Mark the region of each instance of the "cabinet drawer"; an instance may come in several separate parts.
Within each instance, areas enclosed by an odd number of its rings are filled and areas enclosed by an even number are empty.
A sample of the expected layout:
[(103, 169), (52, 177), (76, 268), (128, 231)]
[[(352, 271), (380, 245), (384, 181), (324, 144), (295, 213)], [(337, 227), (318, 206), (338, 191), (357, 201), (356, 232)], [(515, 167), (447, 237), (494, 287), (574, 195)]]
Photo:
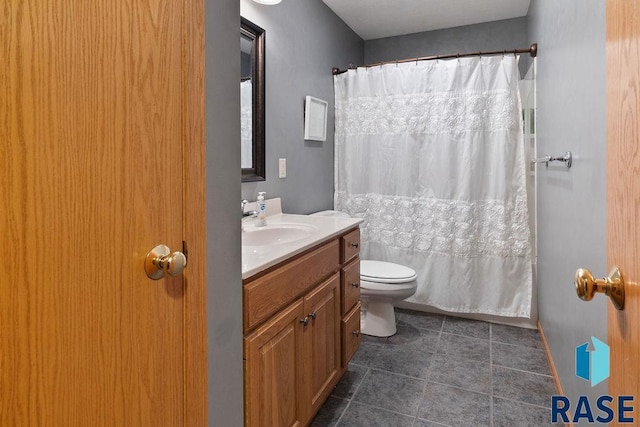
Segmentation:
[(360, 300), (360, 261), (358, 257), (345, 267), (341, 273), (341, 313), (343, 316), (352, 309), (352, 307)]
[(360, 324), (360, 303), (358, 303), (341, 322), (342, 334), (342, 366), (344, 369), (359, 347), (361, 341)]
[(339, 245), (336, 239), (321, 247), (272, 271), (265, 275), (247, 283), (243, 288), (244, 318), (244, 328), (245, 332), (262, 322), (292, 301), (306, 292), (321, 281), (339, 269)]
[(360, 244), (360, 229), (358, 228), (341, 237), (340, 241), (341, 243), (341, 263), (343, 264), (348, 262), (352, 259), (359, 254)]

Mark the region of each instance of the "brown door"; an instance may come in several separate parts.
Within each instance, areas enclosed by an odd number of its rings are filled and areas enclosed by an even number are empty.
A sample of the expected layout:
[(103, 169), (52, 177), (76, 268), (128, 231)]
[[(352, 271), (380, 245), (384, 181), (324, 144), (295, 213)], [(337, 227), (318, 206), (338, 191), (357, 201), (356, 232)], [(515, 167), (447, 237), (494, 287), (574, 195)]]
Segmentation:
[[(201, 245), (191, 237), (203, 232), (201, 213), (194, 215), (187, 203), (201, 200), (189, 192), (203, 165), (189, 161), (202, 146), (202, 97), (196, 86), (202, 82), (202, 41), (192, 35), (201, 33), (201, 18), (193, 19), (201, 5), (180, 0), (4, 1), (0, 18), (0, 52), (4, 62), (0, 71), (0, 241), (5, 257), (0, 274), (0, 425), (86, 426), (91, 425), (203, 425), (205, 418), (205, 382), (193, 379), (206, 377), (206, 363), (202, 352), (204, 312), (200, 304), (191, 305), (204, 286)], [(145, 254), (160, 242), (182, 252), (184, 240), (189, 250), (186, 275), (153, 281), (147, 278), (143, 268)]]
[(640, 420), (640, 301), (640, 289), (637, 283), (640, 279), (640, 19), (640, 0), (607, 0), (607, 48), (608, 68), (607, 72), (608, 110), (608, 159), (607, 164), (608, 196), (608, 264), (619, 266), (628, 284), (624, 311), (618, 311), (609, 303), (608, 326), (608, 339), (611, 355), (611, 374), (609, 386), (611, 396), (634, 395), (636, 411), (632, 414), (637, 424)]

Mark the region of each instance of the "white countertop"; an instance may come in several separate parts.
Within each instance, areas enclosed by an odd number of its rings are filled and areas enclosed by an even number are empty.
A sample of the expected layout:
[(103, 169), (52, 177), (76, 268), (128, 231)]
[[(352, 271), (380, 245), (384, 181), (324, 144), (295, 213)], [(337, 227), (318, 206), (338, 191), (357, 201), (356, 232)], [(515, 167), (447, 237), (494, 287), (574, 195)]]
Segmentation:
[[(315, 246), (324, 241), (337, 236), (359, 224), (364, 220), (357, 218), (345, 218), (329, 216), (316, 216), (285, 214), (281, 213), (279, 200), (273, 199), (275, 203), (267, 200), (267, 224), (272, 226), (283, 225), (298, 225), (309, 226), (313, 228), (311, 235), (300, 240), (287, 243), (271, 244), (260, 246), (242, 246), (242, 280), (246, 279), (293, 256), (303, 252)], [(257, 219), (244, 219), (243, 224), (244, 233), (250, 233), (257, 222)], [(246, 210), (255, 209), (252, 205), (248, 205)]]

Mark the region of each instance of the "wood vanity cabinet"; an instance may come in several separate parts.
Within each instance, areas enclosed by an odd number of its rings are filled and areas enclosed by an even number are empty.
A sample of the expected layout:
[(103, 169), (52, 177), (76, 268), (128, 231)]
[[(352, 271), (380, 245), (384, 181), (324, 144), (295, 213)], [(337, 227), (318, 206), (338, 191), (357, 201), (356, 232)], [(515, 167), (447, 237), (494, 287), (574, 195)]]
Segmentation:
[[(280, 264), (263, 273), (245, 280), (243, 286), (244, 314), (244, 354), (245, 426), (306, 426), (324, 403), (346, 368), (348, 361), (359, 345), (359, 288), (351, 285), (356, 280), (359, 285), (359, 260), (357, 247), (351, 246), (355, 235), (359, 246), (359, 229), (355, 229)], [(358, 272), (357, 280), (352, 275), (356, 264)], [(350, 301), (345, 305), (345, 290)], [(358, 290), (356, 298), (353, 289)], [(352, 248), (346, 253), (345, 247)]]

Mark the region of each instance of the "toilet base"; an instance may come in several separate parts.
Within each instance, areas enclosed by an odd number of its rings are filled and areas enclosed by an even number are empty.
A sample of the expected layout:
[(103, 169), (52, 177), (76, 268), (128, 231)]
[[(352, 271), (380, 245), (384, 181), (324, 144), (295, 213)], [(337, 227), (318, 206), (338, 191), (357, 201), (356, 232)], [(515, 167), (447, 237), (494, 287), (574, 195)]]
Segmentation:
[(364, 299), (363, 297), (362, 302), (363, 308), (361, 314), (361, 333), (367, 335), (379, 337), (389, 337), (397, 333), (395, 314), (393, 305), (391, 301)]

